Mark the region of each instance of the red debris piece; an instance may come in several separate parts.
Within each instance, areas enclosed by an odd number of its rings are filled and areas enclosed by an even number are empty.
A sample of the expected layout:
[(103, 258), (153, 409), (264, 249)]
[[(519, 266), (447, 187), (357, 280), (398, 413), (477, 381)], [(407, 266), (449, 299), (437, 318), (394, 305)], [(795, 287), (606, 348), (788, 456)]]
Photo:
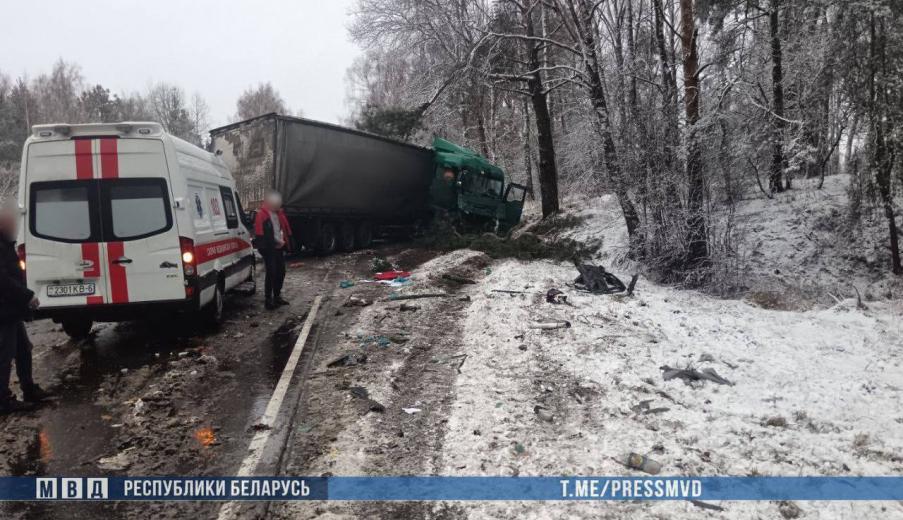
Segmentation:
[(403, 271), (399, 271), (395, 270), (386, 272), (376, 273), (375, 278), (376, 280), (387, 281), (394, 280), (398, 278), (407, 278), (411, 276), (411, 272)]

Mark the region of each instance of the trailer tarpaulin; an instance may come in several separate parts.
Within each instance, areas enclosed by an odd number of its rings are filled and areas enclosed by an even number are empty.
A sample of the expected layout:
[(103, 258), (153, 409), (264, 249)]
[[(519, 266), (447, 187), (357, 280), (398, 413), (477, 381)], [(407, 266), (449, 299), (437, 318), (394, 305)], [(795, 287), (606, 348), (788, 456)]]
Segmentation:
[(296, 119), (279, 118), (276, 139), (277, 150), (275, 186), (283, 195), (287, 211), (292, 212), (363, 214), (383, 219), (405, 221), (423, 213), (428, 205), (428, 192), (433, 170), (433, 155), (431, 150), (325, 124)]

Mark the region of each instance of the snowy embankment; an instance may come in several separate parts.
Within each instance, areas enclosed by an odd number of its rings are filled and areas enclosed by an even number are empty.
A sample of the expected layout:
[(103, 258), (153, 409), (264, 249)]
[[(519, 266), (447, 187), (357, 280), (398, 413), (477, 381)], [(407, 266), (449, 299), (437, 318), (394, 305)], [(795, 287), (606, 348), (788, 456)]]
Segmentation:
[[(862, 310), (852, 297), (832, 306), (805, 311), (768, 310), (740, 300), (721, 300), (701, 293), (656, 285), (641, 277), (634, 297), (588, 295), (569, 288), (577, 274), (573, 266), (549, 262), (501, 261), (472, 293), (473, 300), (464, 325), (464, 351), (468, 356), (456, 383), (456, 397), (443, 447), (444, 475), (642, 475), (618, 462), (629, 451), (645, 455), (663, 464), (662, 475), (903, 475), (903, 403), (903, 300), (868, 301)], [(725, 513), (707, 511), (687, 503), (624, 502), (620, 503), (504, 503), (463, 505), (472, 518), (546, 518), (550, 516), (619, 517), (634, 513), (659, 518), (774, 518), (799, 512), (808, 518), (903, 517), (903, 505), (896, 503), (722, 503)], [(733, 384), (664, 380), (661, 366), (713, 370)], [(566, 292), (570, 306), (547, 303), (544, 294), (553, 287)], [(530, 323), (567, 319), (570, 329), (532, 330)], [(595, 222), (613, 220), (601, 209), (576, 232), (592, 236)], [(782, 256), (762, 260), (775, 269), (795, 260)], [(762, 248), (762, 255), (782, 253), (782, 248)], [(796, 207), (773, 202), (772, 212)], [(602, 246), (617, 252), (616, 240)], [(522, 291), (513, 295), (493, 290)], [(778, 222), (795, 218), (777, 215)]]

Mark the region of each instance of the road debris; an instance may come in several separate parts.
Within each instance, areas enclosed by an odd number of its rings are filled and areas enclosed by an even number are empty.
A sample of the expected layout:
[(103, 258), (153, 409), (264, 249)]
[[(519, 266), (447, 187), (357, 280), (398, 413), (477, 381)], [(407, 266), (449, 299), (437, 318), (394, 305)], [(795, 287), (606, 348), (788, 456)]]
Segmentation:
[(658, 407), (652, 408), (650, 404), (654, 401), (650, 399), (651, 400), (644, 400), (633, 406), (631, 410), (637, 414), (649, 415), (663, 413), (670, 411), (670, 408), (664, 407)]
[(794, 502), (790, 501), (780, 501), (778, 504), (778, 509), (782, 517), (789, 520), (795, 519), (800, 517), (803, 513), (802, 509)]
[(567, 295), (561, 291), (555, 288), (552, 288), (547, 291), (546, 296), (546, 302), (553, 304), (569, 304)]
[(126, 471), (132, 464), (130, 457), (130, 452), (134, 450), (134, 447), (130, 447), (112, 456), (100, 458), (97, 462), (98, 469), (105, 471)]
[(415, 312), (421, 309), (420, 308), (419, 306), (413, 305), (406, 303), (402, 303), (400, 307), (399, 306), (399, 311), (404, 312)]
[(682, 369), (675, 369), (666, 365), (659, 368), (663, 371), (663, 379), (666, 381), (676, 378), (682, 379), (687, 383), (696, 381), (705, 380), (719, 384), (732, 386), (735, 384), (722, 377), (712, 368), (706, 368), (701, 371), (692, 368)]
[(418, 299), (437, 298), (443, 298), (451, 296), (446, 293), (433, 293), (411, 294), (401, 295), (393, 293), (388, 298), (389, 301), (397, 301)]
[(662, 467), (660, 463), (648, 457), (631, 452), (624, 459), (623, 464), (629, 468), (639, 470), (652, 475), (656, 475), (660, 473)]
[(402, 344), (407, 343), (410, 339), (407, 333), (399, 332), (401, 333), (390, 334), (386, 334), (385, 337), (392, 343), (398, 344)]
[(219, 443), (216, 437), (214, 428), (210, 427), (205, 427), (199, 429), (195, 431), (194, 436), (200, 445), (204, 447), (209, 447), (219, 445)]
[(590, 264), (578, 264), (574, 263), (580, 275), (575, 279), (574, 284), (577, 289), (596, 294), (613, 294), (627, 291), (627, 288), (621, 280), (611, 273), (607, 272), (603, 266), (598, 266)]
[(373, 301), (356, 295), (352, 295), (343, 305), (345, 307), (364, 307), (372, 305)]
[(460, 360), (457, 366), (457, 373), (461, 373), (462, 372), (462, 368), (468, 357), (468, 354), (462, 354), (460, 355), (454, 356), (453, 355), (451, 359), (460, 358)]
[(768, 427), (772, 427), (785, 428), (788, 426), (788, 422), (784, 417), (780, 416), (773, 416), (764, 420), (763, 424)]
[(419, 413), (422, 411), (420, 408), (416, 408), (412, 407), (410, 408), (402, 408), (402, 409), (406, 414), (411, 415)]
[(571, 323), (568, 321), (551, 321), (549, 322), (536, 322), (530, 325), (530, 329), (553, 330), (558, 329), (571, 328)]
[(442, 279), (459, 284), (464, 285), (472, 285), (477, 283), (475, 280), (456, 275), (452, 274), (443, 274)]
[(385, 412), (385, 406), (369, 397), (369, 393), (366, 388), (359, 386), (355, 386), (348, 389), (353, 397), (366, 401), (368, 407), (368, 411), (379, 413)]
[(368, 359), (367, 355), (362, 353), (351, 353), (340, 357), (328, 363), (327, 367), (331, 368), (342, 367), (348, 367), (360, 365), (366, 363)]
[(370, 335), (366, 336), (358, 334), (358, 338), (360, 341), (360, 347), (366, 347), (372, 345), (382, 347), (384, 348), (389, 346), (392, 342), (388, 337), (380, 335)]
[(537, 404), (534, 408), (534, 412), (539, 419), (545, 422), (549, 422), (549, 423), (553, 422), (554, 416), (551, 410)]
[(390, 270), (392, 271), (379, 272), (375, 274), (374, 279), (378, 281), (391, 281), (399, 279), (407, 279), (411, 277), (412, 273), (406, 271)]
[(339, 283), (339, 287), (343, 289), (346, 289), (354, 286), (355, 285), (353, 281), (349, 280), (341, 280)]
[(704, 509), (722, 512), (726, 510), (726, 509), (720, 506), (713, 504), (711, 504), (697, 500), (689, 500), (695, 506)]

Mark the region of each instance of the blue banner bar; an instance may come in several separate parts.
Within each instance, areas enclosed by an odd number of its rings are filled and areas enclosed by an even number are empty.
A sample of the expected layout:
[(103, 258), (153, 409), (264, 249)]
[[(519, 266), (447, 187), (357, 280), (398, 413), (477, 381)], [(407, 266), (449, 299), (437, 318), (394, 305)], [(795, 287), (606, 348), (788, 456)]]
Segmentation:
[(555, 477), (169, 477), (0, 477), (0, 501), (62, 500), (193, 501), (281, 501), (304, 500), (372, 501), (489, 501), (502, 500), (527, 501), (598, 500), (760, 500), (903, 501), (903, 477), (562, 477)]

